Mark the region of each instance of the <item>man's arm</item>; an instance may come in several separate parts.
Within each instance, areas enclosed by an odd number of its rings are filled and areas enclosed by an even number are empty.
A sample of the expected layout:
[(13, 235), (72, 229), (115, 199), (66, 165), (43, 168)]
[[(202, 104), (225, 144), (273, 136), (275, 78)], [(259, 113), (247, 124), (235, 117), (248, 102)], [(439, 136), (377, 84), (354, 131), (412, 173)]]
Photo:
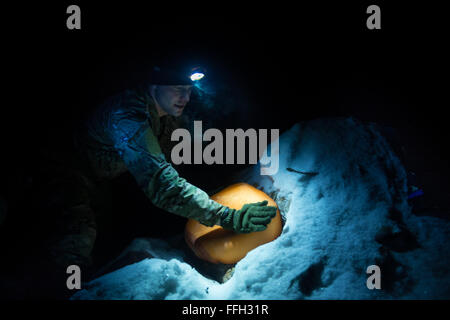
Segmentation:
[(161, 150), (157, 139), (153, 133), (146, 117), (139, 114), (126, 112), (120, 112), (113, 115), (112, 122), (113, 131), (112, 138), (115, 147), (138, 184), (153, 204), (169, 212), (196, 220), (207, 226), (220, 225), (221, 216), (228, 211), (228, 208), (210, 199), (207, 193), (189, 183), (178, 175), (177, 171), (167, 162)]

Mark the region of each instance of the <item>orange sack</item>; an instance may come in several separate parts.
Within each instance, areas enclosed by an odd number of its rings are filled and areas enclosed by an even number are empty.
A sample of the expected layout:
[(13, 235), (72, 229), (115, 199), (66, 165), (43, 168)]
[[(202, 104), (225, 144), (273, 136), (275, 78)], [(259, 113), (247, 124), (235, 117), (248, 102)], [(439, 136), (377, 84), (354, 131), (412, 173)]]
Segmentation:
[[(242, 234), (238, 234), (232, 231), (226, 230), (219, 226), (208, 227), (201, 224), (197, 220), (189, 219), (185, 228), (185, 240), (189, 246), (199, 258), (215, 263), (232, 264), (237, 262), (243, 258), (250, 251), (259, 246), (275, 239), (281, 234), (282, 228), (281, 216), (278, 209), (276, 215), (264, 231)], [(277, 206), (275, 202), (265, 193), (246, 183), (237, 183), (226, 188), (210, 197), (217, 202), (233, 209), (241, 209), (245, 204), (258, 202), (267, 200), (269, 206)]]

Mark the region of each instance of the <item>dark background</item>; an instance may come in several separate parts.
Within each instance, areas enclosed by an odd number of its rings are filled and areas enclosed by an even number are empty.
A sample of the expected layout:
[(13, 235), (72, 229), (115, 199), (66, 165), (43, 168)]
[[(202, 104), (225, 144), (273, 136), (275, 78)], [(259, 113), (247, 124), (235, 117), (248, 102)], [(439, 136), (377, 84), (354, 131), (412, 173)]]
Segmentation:
[(66, 7), (73, 2), (54, 4), (22, 4), (4, 12), (8, 22), (5, 38), (9, 44), (5, 49), (8, 58), (4, 60), (10, 86), (5, 93), (14, 103), (4, 107), (6, 133), (13, 147), (20, 130), (25, 143), (38, 142), (41, 137), (54, 138), (71, 124), (86, 110), (90, 109), (107, 96), (131, 85), (133, 76), (142, 61), (151, 62), (152, 58), (170, 52), (195, 54), (211, 66), (210, 75), (228, 86), (249, 103), (245, 110), (239, 109), (239, 124), (250, 127), (287, 129), (298, 121), (324, 116), (354, 116), (363, 120), (376, 121), (395, 127), (406, 126), (414, 136), (438, 154), (447, 141), (442, 135), (447, 122), (445, 115), (445, 91), (447, 87), (447, 73), (444, 24), (441, 7), (429, 5), (379, 4), (382, 12), (382, 30), (366, 29), (366, 9), (369, 4), (329, 4), (321, 2), (314, 5), (257, 5), (245, 7), (230, 3), (205, 6), (188, 3), (163, 5), (154, 3), (96, 4), (78, 1), (81, 8), (82, 30), (66, 29)]
[(208, 78), (229, 89), (231, 100), (211, 111), (212, 115), (224, 113), (222, 128), (278, 128), (283, 132), (297, 122), (319, 117), (352, 116), (364, 121), (373, 121), (396, 130), (396, 138), (405, 149), (408, 170), (423, 172), (421, 183), (433, 189), (429, 194), (444, 192), (444, 198), (450, 198), (447, 183), (448, 171), (446, 94), (448, 90), (448, 69), (444, 9), (436, 5), (401, 3), (395, 4), (380, 3), (382, 30), (366, 29), (367, 8), (372, 2), (355, 4), (305, 3), (288, 5), (263, 4), (244, 6), (238, 3), (201, 4), (185, 3), (147, 3), (94, 4), (80, 1), (82, 30), (66, 29), (66, 8), (71, 3), (26, 5), (9, 12), (15, 18), (9, 27), (12, 44), (8, 49), (14, 57), (5, 64), (12, 67), (11, 82), (18, 86), (5, 94), (13, 94), (14, 107), (4, 108), (13, 115), (6, 118), (8, 130), (5, 135), (21, 161), (29, 158), (29, 146), (37, 147), (49, 141), (63, 145), (66, 131), (84, 114), (110, 95), (133, 85), (155, 60), (168, 54), (195, 56), (208, 66)]
[[(196, 56), (208, 66), (209, 77), (233, 93), (228, 110), (211, 110), (213, 114), (226, 113), (220, 126), (230, 128), (278, 128), (283, 132), (297, 122), (321, 117), (352, 116), (363, 121), (374, 121), (385, 127), (393, 128), (399, 144), (405, 148), (403, 159), (408, 170), (414, 171), (431, 204), (449, 210), (447, 131), (448, 51), (445, 46), (449, 36), (444, 29), (443, 9), (435, 5), (387, 4), (381, 3), (339, 4), (317, 3), (313, 5), (301, 2), (290, 5), (269, 3), (247, 6), (225, 2), (202, 5), (171, 3), (164, 5), (154, 3), (130, 2), (94, 4), (86, 1), (66, 2), (53, 4), (20, 3), (4, 8), (4, 67), (7, 84), (2, 105), (1, 132), (4, 142), (1, 163), (4, 174), (28, 170), (36, 161), (37, 150), (44, 145), (64, 145), (72, 127), (86, 113), (108, 96), (133, 85), (151, 63), (167, 53), (184, 53)], [(371, 4), (378, 4), (381, 9), (381, 30), (367, 30), (366, 25), (366, 7)], [(67, 30), (66, 25), (66, 9), (72, 3), (81, 7), (81, 30)], [(192, 181), (200, 183), (219, 178), (227, 168), (191, 168), (196, 173)], [(123, 180), (130, 196), (138, 197), (129, 180)], [(1, 185), (7, 195), (15, 183), (9, 180)]]

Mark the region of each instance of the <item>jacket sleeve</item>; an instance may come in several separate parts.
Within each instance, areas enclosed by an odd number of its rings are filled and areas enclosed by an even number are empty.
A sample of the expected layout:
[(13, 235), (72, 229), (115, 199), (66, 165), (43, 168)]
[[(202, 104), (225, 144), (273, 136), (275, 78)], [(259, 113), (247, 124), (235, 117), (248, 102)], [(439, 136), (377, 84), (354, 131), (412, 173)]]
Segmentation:
[(127, 111), (115, 113), (112, 117), (112, 138), (115, 147), (130, 172), (134, 177), (141, 188), (154, 205), (167, 211), (184, 217), (194, 219), (207, 226), (220, 225), (222, 215), (227, 214), (228, 208), (210, 199), (208, 194), (179, 176), (176, 170), (166, 160), (160, 148), (159, 143), (150, 126), (147, 117)]

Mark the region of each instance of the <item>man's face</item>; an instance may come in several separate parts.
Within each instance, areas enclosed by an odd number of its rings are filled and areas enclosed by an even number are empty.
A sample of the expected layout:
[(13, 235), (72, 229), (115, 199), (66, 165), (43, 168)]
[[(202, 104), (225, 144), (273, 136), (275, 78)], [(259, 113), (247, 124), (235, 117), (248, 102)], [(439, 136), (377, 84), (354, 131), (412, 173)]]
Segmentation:
[(154, 96), (156, 100), (157, 105), (166, 113), (173, 116), (181, 116), (182, 113), (187, 103), (189, 102), (192, 89), (192, 85), (178, 85), (174, 86), (170, 85), (157, 85), (154, 90)]

